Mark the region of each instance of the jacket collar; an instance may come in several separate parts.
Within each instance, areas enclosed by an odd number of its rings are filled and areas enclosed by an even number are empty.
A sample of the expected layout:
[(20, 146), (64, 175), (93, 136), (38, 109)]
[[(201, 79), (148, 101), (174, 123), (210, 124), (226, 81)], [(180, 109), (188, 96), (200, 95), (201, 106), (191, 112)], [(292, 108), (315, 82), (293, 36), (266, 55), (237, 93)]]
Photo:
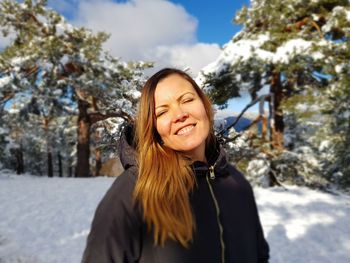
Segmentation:
[(206, 155), (208, 162), (208, 164), (200, 161), (196, 161), (192, 164), (192, 168), (197, 178), (198, 177), (203, 177), (208, 175), (209, 171), (209, 167), (214, 167), (214, 172), (216, 176), (224, 176), (228, 174), (228, 168), (229, 164), (227, 160), (227, 156), (225, 151), (221, 145), (217, 142), (213, 145), (208, 147), (206, 151)]

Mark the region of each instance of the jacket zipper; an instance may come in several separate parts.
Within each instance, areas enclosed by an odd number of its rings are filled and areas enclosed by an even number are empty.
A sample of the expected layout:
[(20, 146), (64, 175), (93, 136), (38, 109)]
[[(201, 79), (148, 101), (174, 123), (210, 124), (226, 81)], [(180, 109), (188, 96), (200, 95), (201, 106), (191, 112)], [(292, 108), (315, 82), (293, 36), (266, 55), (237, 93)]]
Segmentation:
[(215, 178), (214, 166), (210, 166), (209, 169), (210, 179), (214, 180)]
[[(207, 181), (210, 192), (215, 208), (217, 217), (217, 221), (219, 229), (220, 235), (221, 253), (221, 263), (225, 263), (225, 244), (223, 238), (223, 227), (220, 220), (219, 215), (220, 217), (220, 209), (211, 184), (207, 175), (206, 177), (206, 181)], [(209, 175), (211, 180), (214, 180), (215, 178), (215, 174), (214, 169), (215, 163), (214, 165), (209, 167)]]

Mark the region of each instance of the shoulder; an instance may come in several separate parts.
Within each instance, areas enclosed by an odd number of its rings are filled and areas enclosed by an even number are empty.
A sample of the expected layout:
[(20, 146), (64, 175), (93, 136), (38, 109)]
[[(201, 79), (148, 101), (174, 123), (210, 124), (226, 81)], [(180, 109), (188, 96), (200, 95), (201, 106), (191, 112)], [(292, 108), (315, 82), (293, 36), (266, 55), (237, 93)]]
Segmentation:
[(230, 164), (228, 166), (229, 175), (234, 181), (234, 182), (242, 188), (249, 191), (250, 192), (252, 192), (252, 187), (251, 185), (242, 172), (237, 169), (234, 165)]
[(114, 198), (120, 199), (121, 198), (126, 198), (132, 193), (136, 183), (137, 175), (138, 172), (136, 167), (130, 167), (117, 177), (107, 192), (105, 196), (105, 198), (107, 198), (111, 197), (115, 200)]
[(228, 167), (229, 174), (236, 178), (240, 180), (247, 181), (245, 178), (245, 177), (242, 172), (237, 169), (237, 167), (230, 163), (229, 162)]
[(140, 216), (139, 212), (137, 208), (134, 204), (133, 197), (133, 193), (136, 181), (137, 175), (137, 168), (131, 167), (118, 176), (104, 196), (100, 202), (96, 210), (95, 214), (94, 223), (102, 222), (106, 223), (110, 222), (111, 223), (117, 219), (124, 216), (130, 217), (137, 221), (138, 221)]
[(142, 219), (138, 208), (134, 205), (133, 198), (133, 191), (137, 176), (137, 169), (131, 167), (125, 171), (116, 179), (100, 202), (95, 212), (83, 257), (83, 262), (121, 262), (128, 258), (127, 262), (134, 262), (134, 257), (137, 258), (140, 238), (139, 234), (142, 226)]

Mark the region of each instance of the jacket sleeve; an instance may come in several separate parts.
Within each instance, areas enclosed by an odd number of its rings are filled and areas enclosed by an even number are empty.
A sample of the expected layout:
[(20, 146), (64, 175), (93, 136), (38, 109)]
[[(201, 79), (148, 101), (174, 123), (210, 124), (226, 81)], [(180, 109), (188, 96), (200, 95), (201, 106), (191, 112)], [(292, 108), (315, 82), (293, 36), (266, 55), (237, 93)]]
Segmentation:
[(263, 231), (261, 225), (259, 220), (259, 222), (257, 231), (258, 243), (258, 262), (261, 263), (268, 263), (269, 261), (269, 246), (265, 238), (264, 237)]
[(268, 263), (269, 261), (269, 246), (264, 236), (264, 234), (262, 226), (260, 220), (256, 203), (254, 197), (254, 204), (256, 212), (256, 216), (257, 234), (257, 242), (258, 262), (261, 263)]
[(235, 167), (233, 167), (234, 171), (233, 173), (236, 175), (236, 179), (240, 181), (242, 186), (246, 187), (246, 188), (249, 193), (250, 205), (248, 205), (252, 208), (252, 212), (251, 215), (254, 216), (255, 232), (256, 239), (257, 257), (257, 262), (260, 263), (268, 263), (269, 261), (269, 250), (270, 252), (269, 246), (264, 236), (264, 234), (259, 215), (253, 188), (252, 187), (248, 181), (244, 176), (243, 174), (238, 171)]
[(96, 210), (92, 223), (90, 232), (88, 236), (86, 246), (82, 260), (83, 263), (110, 263), (114, 262), (121, 263), (129, 263), (138, 262), (140, 256), (141, 244), (141, 238), (142, 228), (141, 219), (139, 210), (133, 205), (132, 194), (134, 187), (134, 177), (128, 170), (118, 177), (101, 201)]

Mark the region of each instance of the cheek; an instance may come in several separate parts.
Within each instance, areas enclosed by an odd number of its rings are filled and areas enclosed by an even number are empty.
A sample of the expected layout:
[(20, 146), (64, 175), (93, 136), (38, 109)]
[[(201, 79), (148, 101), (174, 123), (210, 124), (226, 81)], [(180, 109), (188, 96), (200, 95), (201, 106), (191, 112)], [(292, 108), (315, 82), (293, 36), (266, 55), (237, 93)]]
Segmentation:
[(209, 119), (207, 113), (204, 108), (203, 106), (200, 112), (198, 112), (198, 113), (200, 117), (199, 117), (201, 120), (203, 124), (203, 133), (205, 136), (206, 138), (209, 134), (210, 128), (210, 124)]
[(206, 112), (204, 111), (203, 115), (203, 119), (205, 130), (208, 134), (209, 133), (210, 127), (209, 119)]
[(196, 107), (195, 106), (195, 111), (194, 113), (196, 117), (204, 123), (204, 125), (209, 127), (209, 119), (207, 115), (207, 113), (205, 109), (203, 104), (201, 104)]
[(156, 127), (157, 131), (162, 138), (167, 135), (169, 134), (170, 130), (170, 121), (165, 118), (159, 118), (156, 122)]

